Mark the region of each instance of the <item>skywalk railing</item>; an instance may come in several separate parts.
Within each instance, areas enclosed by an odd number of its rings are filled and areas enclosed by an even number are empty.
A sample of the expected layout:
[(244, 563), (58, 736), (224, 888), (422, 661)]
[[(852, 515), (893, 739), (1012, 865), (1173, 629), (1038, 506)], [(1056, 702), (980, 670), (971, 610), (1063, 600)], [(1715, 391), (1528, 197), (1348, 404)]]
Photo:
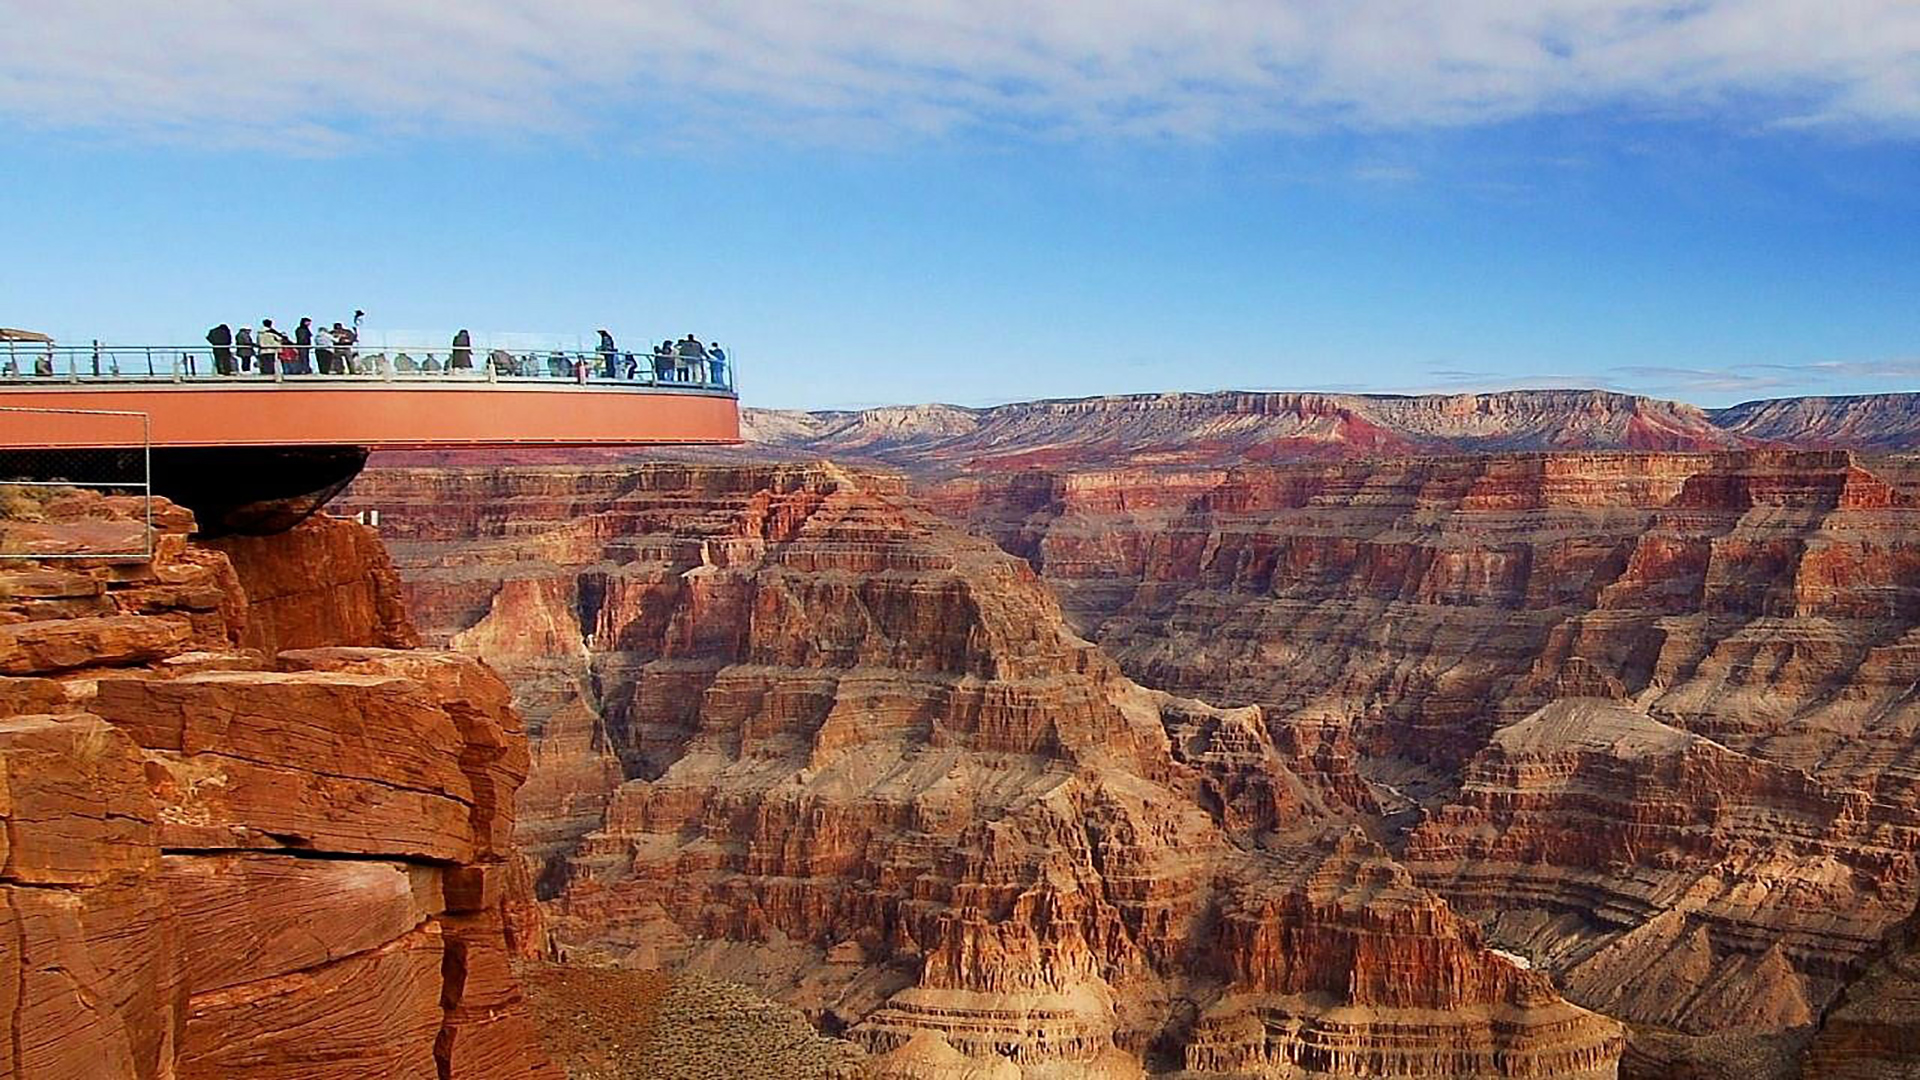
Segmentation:
[(0, 382), (19, 384), (241, 383), (268, 384), (474, 382), (634, 386), (714, 393), (734, 392), (734, 358), (632, 350), (597, 350), (422, 347), (304, 346), (264, 349), (258, 346), (164, 345), (63, 345), (29, 342), (0, 342)]

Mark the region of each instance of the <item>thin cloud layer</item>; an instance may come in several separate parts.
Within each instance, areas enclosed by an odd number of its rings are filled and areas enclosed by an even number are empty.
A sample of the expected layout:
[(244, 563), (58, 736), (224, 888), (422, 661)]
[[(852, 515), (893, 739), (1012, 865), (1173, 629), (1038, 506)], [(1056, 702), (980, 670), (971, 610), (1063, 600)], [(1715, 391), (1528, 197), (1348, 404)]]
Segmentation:
[(1591, 108), (1730, 119), (1741, 124), (1859, 128), (1900, 136), (1920, 135), (1920, 6), (1908, 0), (1321, 0), (1069, 0), (1043, 5), (1001, 0), (794, 2), (790, 0), (407, 0), (333, 0), (325, 5), (246, 0), (0, 0), (10, 42), (0, 54), (0, 113), (39, 127), (321, 150), (419, 133), (560, 135), (615, 132), (645, 140), (777, 132), (795, 138), (934, 136), (981, 128), (1055, 136), (1209, 138), (1241, 132), (1453, 127)]

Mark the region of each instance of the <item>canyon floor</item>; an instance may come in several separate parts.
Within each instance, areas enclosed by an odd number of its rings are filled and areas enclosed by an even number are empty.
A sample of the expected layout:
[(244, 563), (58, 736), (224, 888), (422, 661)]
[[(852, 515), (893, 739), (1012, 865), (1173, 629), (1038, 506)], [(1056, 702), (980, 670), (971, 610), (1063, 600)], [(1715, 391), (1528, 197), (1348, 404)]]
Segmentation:
[(571, 1080), (737, 1080), (743, 1073), (808, 1080), (854, 1080), (865, 1071), (866, 1055), (852, 1044), (820, 1035), (801, 1011), (775, 1003), (745, 987), (690, 976), (534, 962), (516, 967), (545, 1048)]

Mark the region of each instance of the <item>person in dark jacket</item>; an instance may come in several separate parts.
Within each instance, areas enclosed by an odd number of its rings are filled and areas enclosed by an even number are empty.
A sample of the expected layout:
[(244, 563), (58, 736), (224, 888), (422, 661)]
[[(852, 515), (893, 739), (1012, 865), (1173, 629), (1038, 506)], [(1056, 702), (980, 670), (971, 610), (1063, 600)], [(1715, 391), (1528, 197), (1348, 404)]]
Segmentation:
[(672, 378), (674, 367), (674, 343), (670, 340), (664, 340), (653, 348), (652, 357), (655, 382), (666, 382)]
[(295, 357), (290, 374), (305, 375), (313, 373), (312, 360), (313, 332), (310, 317), (303, 317), (299, 322), (294, 333)]
[(255, 341), (251, 327), (243, 326), (236, 332), (234, 340), (240, 371), (244, 373), (251, 373), (255, 351)]
[(341, 374), (361, 374), (360, 365), (353, 347), (358, 341), (357, 331), (346, 327), (337, 321), (331, 326), (331, 334), (334, 341), (336, 366)]
[(448, 370), (471, 370), (473, 366), (471, 336), (468, 330), (464, 328), (454, 334), (451, 343), (452, 347), (447, 366)]
[(727, 355), (717, 341), (709, 344), (707, 351), (709, 362), (708, 366), (709, 381), (715, 388), (727, 388)]
[(618, 351), (613, 337), (605, 327), (598, 330), (599, 341), (597, 350), (601, 356), (603, 376), (608, 379), (617, 378)]
[(222, 323), (210, 329), (205, 336), (212, 349), (213, 365), (216, 373), (222, 375), (234, 375), (237, 367), (232, 347), (234, 340), (233, 332), (228, 324)]

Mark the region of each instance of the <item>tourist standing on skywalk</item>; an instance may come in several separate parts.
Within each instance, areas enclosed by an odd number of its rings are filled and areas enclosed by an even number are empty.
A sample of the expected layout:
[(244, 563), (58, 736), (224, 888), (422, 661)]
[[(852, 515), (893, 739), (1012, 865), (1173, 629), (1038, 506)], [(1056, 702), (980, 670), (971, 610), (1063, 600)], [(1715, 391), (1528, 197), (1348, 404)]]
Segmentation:
[(314, 337), (310, 317), (302, 317), (299, 322), (294, 333), (295, 356), (289, 374), (304, 375), (312, 374), (312, 349)]
[(222, 323), (210, 328), (205, 337), (211, 347), (214, 370), (219, 375), (232, 375), (236, 373), (236, 365), (232, 346), (234, 342), (233, 332), (228, 324)]
[(288, 339), (274, 325), (271, 318), (262, 319), (262, 327), (257, 336), (261, 373), (267, 375), (275, 375), (287, 369), (281, 351), (287, 347)]
[(598, 332), (598, 351), (601, 356), (604, 377), (610, 379), (617, 378), (618, 350), (614, 339), (607, 328), (600, 328)]
[(334, 348), (335, 340), (330, 329), (323, 325), (314, 330), (313, 340), (319, 373), (328, 375), (338, 374), (336, 354)]

